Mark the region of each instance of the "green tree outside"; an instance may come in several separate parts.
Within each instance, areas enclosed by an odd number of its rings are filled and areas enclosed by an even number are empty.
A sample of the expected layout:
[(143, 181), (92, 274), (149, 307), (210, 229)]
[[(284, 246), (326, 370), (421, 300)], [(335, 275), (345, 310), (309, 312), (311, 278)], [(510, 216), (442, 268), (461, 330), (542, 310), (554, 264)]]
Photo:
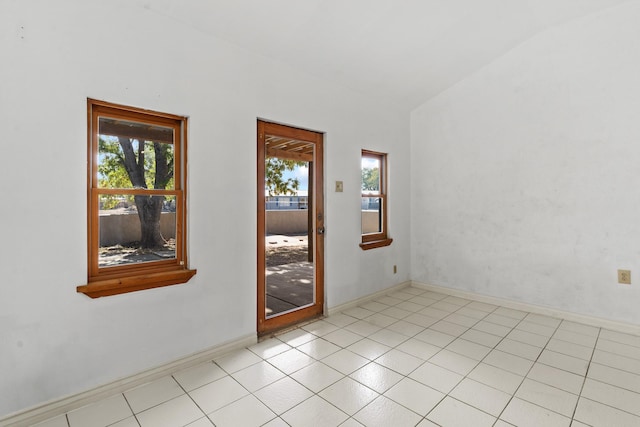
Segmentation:
[(267, 157), (265, 164), (265, 188), (269, 196), (282, 195), (296, 195), (298, 188), (299, 190), (300, 183), (297, 178), (292, 178), (284, 179), (284, 175), (285, 171), (294, 171), (298, 167), (308, 166), (306, 162), (289, 160), (273, 157)]
[(362, 168), (362, 191), (366, 191), (379, 192), (380, 190), (380, 179), (379, 168)]

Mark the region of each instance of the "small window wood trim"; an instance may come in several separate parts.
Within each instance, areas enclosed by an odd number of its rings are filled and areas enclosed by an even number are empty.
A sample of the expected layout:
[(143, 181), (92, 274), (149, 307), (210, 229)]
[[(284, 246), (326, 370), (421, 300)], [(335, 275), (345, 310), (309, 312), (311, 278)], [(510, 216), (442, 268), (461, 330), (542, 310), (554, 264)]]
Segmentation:
[[(187, 118), (179, 116), (89, 99), (87, 103), (88, 137), (88, 192), (87, 196), (88, 268), (88, 283), (77, 287), (77, 291), (94, 298), (183, 283), (187, 282), (197, 272), (187, 268), (186, 211)], [(157, 221), (143, 221), (148, 228), (155, 225), (159, 228), (166, 206), (171, 206), (175, 229), (169, 226), (172, 232), (171, 245), (154, 252), (158, 245), (144, 246), (142, 242), (138, 251), (132, 250), (141, 259), (134, 262), (125, 261), (126, 255), (114, 262), (100, 264), (101, 258), (100, 212), (101, 201), (108, 200), (112, 203), (125, 198), (134, 201), (133, 219), (138, 218), (138, 225), (142, 230), (143, 220), (139, 218), (147, 213), (147, 207)], [(100, 163), (108, 156), (118, 158), (120, 162), (113, 171), (124, 177), (115, 185), (110, 185), (109, 176), (99, 174)], [(136, 172), (132, 172), (132, 163), (124, 160), (130, 154), (129, 159), (135, 159)], [(139, 233), (141, 241), (150, 233)], [(115, 235), (126, 234), (116, 227)], [(146, 208), (138, 210), (139, 203)], [(152, 254), (145, 259), (144, 253)]]
[(393, 239), (388, 238), (386, 239), (385, 239), (374, 241), (364, 243), (364, 242), (359, 245), (360, 246), (362, 250), (367, 250), (388, 246), (393, 242)]
[[(387, 154), (363, 149), (361, 154), (362, 160), (369, 159), (377, 162), (379, 166), (378, 172), (379, 176), (378, 181), (378, 187), (374, 192), (364, 190), (364, 183), (361, 198), (376, 198), (378, 206), (379, 225), (375, 231), (371, 232), (365, 232), (364, 227), (361, 231), (361, 240), (360, 247), (365, 250), (388, 246), (392, 243), (393, 239), (389, 238), (388, 233), (388, 204), (387, 181)], [(361, 219), (364, 223), (364, 212)]]

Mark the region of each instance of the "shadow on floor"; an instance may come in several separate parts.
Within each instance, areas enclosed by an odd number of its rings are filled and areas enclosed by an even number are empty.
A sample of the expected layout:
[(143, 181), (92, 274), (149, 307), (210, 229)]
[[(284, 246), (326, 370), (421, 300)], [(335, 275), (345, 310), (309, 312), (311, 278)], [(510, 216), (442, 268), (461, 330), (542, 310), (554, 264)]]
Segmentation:
[(314, 295), (313, 276), (314, 270), (313, 263), (309, 262), (298, 262), (296, 263), (284, 264), (266, 268), (267, 316), (271, 316), (280, 313), (311, 304), (313, 303)]

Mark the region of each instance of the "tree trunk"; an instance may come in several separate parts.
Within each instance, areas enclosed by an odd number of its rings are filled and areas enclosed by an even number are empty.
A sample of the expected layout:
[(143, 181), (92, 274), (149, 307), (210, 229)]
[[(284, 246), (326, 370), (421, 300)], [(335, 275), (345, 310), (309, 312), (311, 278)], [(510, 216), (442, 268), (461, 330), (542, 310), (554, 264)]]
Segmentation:
[[(147, 249), (160, 248), (166, 243), (160, 232), (160, 221), (164, 196), (138, 196), (134, 197), (140, 222), (141, 232), (140, 248)], [(131, 139), (119, 136), (119, 142), (122, 148), (124, 156), (122, 162), (132, 183), (135, 188), (147, 188), (145, 176), (144, 140), (138, 140), (138, 153), (134, 151)], [(167, 144), (153, 143), (154, 147), (156, 166), (155, 189), (164, 189), (172, 173), (171, 166), (167, 153)]]
[(160, 248), (166, 244), (160, 230), (160, 220), (164, 196), (135, 196), (135, 200), (141, 227), (141, 240), (140, 244), (141, 248), (146, 249)]

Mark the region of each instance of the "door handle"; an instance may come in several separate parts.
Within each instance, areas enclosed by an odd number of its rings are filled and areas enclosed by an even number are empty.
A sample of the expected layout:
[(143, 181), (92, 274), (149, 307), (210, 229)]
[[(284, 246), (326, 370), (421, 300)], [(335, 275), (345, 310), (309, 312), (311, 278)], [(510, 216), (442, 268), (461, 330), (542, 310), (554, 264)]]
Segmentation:
[(319, 235), (323, 235), (325, 232), (325, 228), (324, 226), (317, 228), (317, 232)]

